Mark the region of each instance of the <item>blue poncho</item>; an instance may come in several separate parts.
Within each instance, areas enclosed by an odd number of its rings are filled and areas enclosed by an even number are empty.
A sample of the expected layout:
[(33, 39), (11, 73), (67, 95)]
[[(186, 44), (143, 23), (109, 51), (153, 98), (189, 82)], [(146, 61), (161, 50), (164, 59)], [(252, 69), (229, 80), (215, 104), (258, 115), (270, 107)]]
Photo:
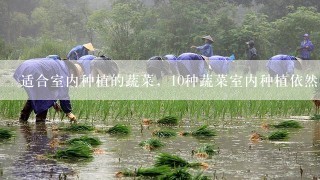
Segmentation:
[(267, 64), (267, 68), (270, 70), (271, 70), (276, 74), (280, 76), (288, 74), (293, 74), (294, 72), (295, 65), (294, 63), (295, 57), (287, 55), (277, 55), (270, 58)]
[(230, 59), (229, 57), (217, 56), (212, 56), (210, 57), (209, 58), (209, 63), (213, 71), (217, 74), (227, 74), (229, 71), (229, 63)]
[(68, 60), (77, 60), (81, 57), (89, 54), (89, 52), (83, 45), (79, 45), (77, 46), (72, 49), (71, 50), (68, 54), (67, 57)]
[(67, 77), (69, 76), (69, 71), (66, 65), (63, 61), (54, 60), (45, 58), (35, 59), (28, 60), (22, 63), (16, 70), (13, 76), (15, 80), (23, 86), (27, 93), (29, 98), (32, 102), (32, 106), (36, 114), (40, 113), (48, 109), (53, 106), (54, 102), (59, 99), (65, 101), (60, 101), (62, 108), (64, 112), (71, 112), (71, 109), (68, 92), (69, 92)]
[(205, 63), (206, 63), (203, 57), (200, 55), (193, 53), (182, 53), (177, 59), (178, 63), (178, 67), (180, 75), (187, 77), (187, 75), (198, 77), (203, 77), (205, 73), (206, 75)]
[(197, 51), (198, 49), (201, 53), (203, 55), (207, 57), (209, 57), (213, 56), (213, 49), (212, 45), (213, 44), (207, 43), (202, 46), (197, 47)]
[(82, 67), (84, 71), (84, 74), (88, 77), (91, 72), (91, 61), (97, 57), (93, 55), (86, 55), (81, 57), (77, 61)]

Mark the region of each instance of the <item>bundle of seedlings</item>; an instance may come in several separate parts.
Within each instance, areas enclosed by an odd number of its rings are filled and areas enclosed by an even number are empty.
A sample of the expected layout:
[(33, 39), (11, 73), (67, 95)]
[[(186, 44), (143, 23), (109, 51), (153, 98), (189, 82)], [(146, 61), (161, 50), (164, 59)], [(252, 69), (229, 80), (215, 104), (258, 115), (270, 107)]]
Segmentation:
[(206, 144), (203, 145), (196, 150), (192, 150), (192, 156), (194, 156), (194, 155), (199, 158), (207, 158), (211, 157), (216, 153), (214, 149), (214, 145)]
[(61, 130), (73, 132), (89, 132), (94, 130), (95, 128), (92, 126), (84, 124), (71, 124), (71, 125), (67, 127), (63, 127), (59, 128)]
[(164, 117), (157, 121), (158, 124), (172, 126), (177, 126), (179, 122), (177, 117), (171, 116), (167, 116), (165, 117)]
[(67, 144), (74, 144), (74, 143), (79, 141), (84, 142), (94, 147), (100, 145), (101, 145), (101, 141), (98, 138), (86, 136), (82, 136), (78, 138), (74, 138), (67, 141)]
[(178, 133), (182, 136), (187, 136), (191, 135), (195, 137), (211, 137), (216, 136), (216, 132), (214, 130), (210, 129), (208, 125), (203, 125), (205, 126), (202, 126), (198, 129), (192, 132), (180, 132)]
[(283, 140), (288, 139), (288, 137), (289, 133), (286, 131), (278, 131), (274, 132), (270, 135), (268, 137), (269, 140)]
[(84, 142), (80, 141), (75, 141), (75, 142), (65, 148), (66, 149), (57, 150), (56, 154), (53, 157), (57, 159), (61, 159), (76, 160), (80, 160), (91, 159), (93, 154), (93, 151), (90, 145)]
[(114, 126), (107, 130), (106, 133), (108, 133), (112, 135), (128, 135), (131, 131), (129, 127), (123, 124), (118, 124)]
[(207, 168), (208, 166), (208, 164), (204, 163), (190, 163), (187, 161), (178, 156), (169, 154), (167, 153), (162, 153), (158, 155), (157, 154), (156, 159), (155, 165), (156, 167), (163, 166), (168, 166), (172, 168), (182, 168), (187, 167), (193, 168), (202, 167)]
[(139, 145), (143, 147), (148, 150), (153, 150), (164, 146), (164, 144), (158, 139), (150, 138), (152, 139), (145, 140), (147, 141), (142, 141)]
[(165, 175), (160, 177), (159, 179), (162, 180), (192, 180), (194, 179), (191, 174), (187, 171), (187, 168), (178, 168), (171, 171), (171, 172)]
[(309, 119), (314, 120), (320, 120), (320, 115), (319, 114), (315, 114)]
[(0, 128), (0, 140), (10, 139), (13, 135), (12, 131), (11, 131), (7, 129)]
[(164, 130), (157, 130), (152, 133), (153, 136), (156, 136), (160, 138), (168, 138), (176, 136), (177, 134), (175, 131), (166, 129)]
[(278, 128), (302, 128), (301, 124), (299, 122), (292, 120), (287, 120), (289, 121), (284, 121), (276, 125), (273, 125), (273, 127)]
[(161, 176), (167, 174), (171, 172), (171, 168), (167, 166), (160, 166), (160, 167), (142, 168), (138, 168), (138, 170), (132, 171), (128, 170), (117, 172), (116, 175), (118, 177), (156, 177)]

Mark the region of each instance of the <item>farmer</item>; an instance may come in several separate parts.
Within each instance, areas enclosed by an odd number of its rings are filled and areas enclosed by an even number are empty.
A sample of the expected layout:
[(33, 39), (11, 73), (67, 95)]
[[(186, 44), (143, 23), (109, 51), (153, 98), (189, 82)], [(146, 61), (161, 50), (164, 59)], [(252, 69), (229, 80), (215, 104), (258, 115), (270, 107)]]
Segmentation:
[(267, 64), (268, 71), (271, 77), (282, 76), (286, 76), (291, 77), (294, 73), (294, 69), (296, 68), (300, 70), (302, 69), (301, 61), (302, 60), (298, 58), (293, 56), (288, 55), (284, 55), (280, 54), (281, 55), (277, 55), (270, 58)]
[(93, 51), (95, 50), (92, 44), (93, 43), (86, 43), (88, 44), (79, 45), (75, 47), (68, 53), (67, 58), (69, 60), (77, 60), (81, 57), (89, 54), (89, 51)]
[(97, 57), (91, 61), (90, 67), (91, 69), (91, 73), (93, 77), (98, 77), (98, 75), (101, 77), (111, 75), (109, 76), (113, 78), (119, 75), (119, 68), (117, 63), (110, 58), (102, 55), (103, 56)]
[(256, 75), (256, 73), (258, 70), (258, 61), (255, 60), (258, 60), (258, 56), (256, 48), (253, 46), (255, 45), (253, 40), (248, 41), (250, 42), (246, 42), (248, 48), (247, 55), (247, 59), (245, 65), (244, 73), (245, 75), (249, 73), (249, 71), (252, 75)]
[(300, 48), (296, 49), (299, 51), (300, 51), (300, 58), (303, 60), (310, 60), (311, 58), (311, 52), (313, 51), (314, 47), (314, 46), (309, 38), (309, 34), (304, 34), (303, 39), (303, 40), (300, 44)]
[(88, 77), (90, 75), (91, 71), (91, 61), (95, 59), (96, 58), (97, 58), (96, 56), (92, 55), (86, 55), (81, 57), (77, 60), (77, 64), (78, 62), (82, 67), (84, 71), (84, 75), (86, 75)]
[[(83, 72), (81, 66), (73, 63), (67, 60), (63, 61), (53, 60), (45, 58), (38, 59), (34, 59), (28, 60), (22, 63), (16, 70), (13, 76), (17, 82), (21, 84), (27, 92), (29, 98), (25, 104), (21, 112), (20, 117), (20, 122), (27, 122), (32, 111), (34, 111), (36, 115), (36, 122), (45, 122), (47, 116), (47, 112), (50, 107), (54, 107), (56, 110), (60, 110), (60, 107), (61, 106), (62, 111), (66, 114), (70, 121), (75, 122), (77, 118), (73, 115), (69, 95), (69, 85), (75, 85), (71, 82), (76, 82), (69, 78), (72, 77), (80, 77)], [(58, 99), (60, 100), (60, 106), (56, 102)]]
[(183, 53), (177, 58), (178, 64), (178, 69), (181, 76), (186, 77), (189, 75), (189, 76), (202, 77), (206, 74), (206, 69), (208, 66), (208, 58), (204, 56), (198, 55), (200, 54), (190, 53)]
[(233, 55), (229, 57), (219, 56), (213, 56), (209, 57), (209, 63), (213, 71), (217, 74), (221, 74), (225, 75), (228, 74), (229, 70), (229, 67), (230, 61), (234, 60), (235, 57)]
[(164, 75), (168, 75), (171, 74), (170, 67), (170, 66), (169, 62), (164, 60), (159, 56), (153, 56), (147, 61), (146, 66), (146, 70), (149, 75), (155, 75), (157, 79), (157, 80), (161, 80)]
[(191, 48), (194, 48), (201, 52), (201, 55), (208, 57), (214, 56), (213, 55), (213, 49), (212, 45), (213, 41), (212, 37), (210, 35), (202, 37), (203, 40), (204, 38), (205, 44), (201, 46), (196, 47), (198, 46), (191, 46)]
[(172, 54), (167, 54), (169, 55), (165, 55), (163, 58), (163, 59), (168, 61), (170, 66), (170, 69), (173, 75), (177, 75), (179, 74), (177, 64), (177, 58), (176, 56)]

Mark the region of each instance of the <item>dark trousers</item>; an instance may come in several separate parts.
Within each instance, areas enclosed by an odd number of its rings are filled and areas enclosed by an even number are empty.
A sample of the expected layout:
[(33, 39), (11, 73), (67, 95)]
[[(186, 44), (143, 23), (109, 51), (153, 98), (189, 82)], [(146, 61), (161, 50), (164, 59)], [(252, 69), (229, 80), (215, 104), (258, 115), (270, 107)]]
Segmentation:
[[(20, 117), (20, 121), (27, 121), (29, 119), (30, 115), (33, 110), (31, 103), (31, 100), (27, 100), (27, 101), (24, 106), (21, 112)], [(44, 111), (40, 113), (36, 114), (36, 122), (42, 122), (46, 120), (47, 114), (47, 110)]]

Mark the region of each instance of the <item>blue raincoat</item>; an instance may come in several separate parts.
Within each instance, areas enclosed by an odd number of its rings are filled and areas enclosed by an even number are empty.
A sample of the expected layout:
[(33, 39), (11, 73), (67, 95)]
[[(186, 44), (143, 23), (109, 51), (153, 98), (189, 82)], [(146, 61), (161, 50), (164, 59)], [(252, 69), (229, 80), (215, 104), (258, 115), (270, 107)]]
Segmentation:
[(213, 44), (207, 43), (202, 46), (198, 46), (197, 49), (198, 50), (202, 53), (200, 54), (203, 55), (207, 57), (209, 57), (213, 56), (213, 49), (212, 45)]
[(79, 45), (77, 46), (72, 49), (71, 50), (68, 54), (67, 57), (68, 60), (77, 60), (81, 57), (89, 54), (88, 48), (87, 50), (83, 45)]
[(229, 71), (229, 64), (231, 59), (229, 57), (217, 56), (212, 56), (210, 57), (209, 58), (209, 63), (213, 71), (217, 74), (227, 74)]
[(84, 71), (84, 74), (88, 77), (91, 72), (91, 61), (97, 57), (93, 55), (86, 55), (81, 57), (77, 61), (82, 67)]
[[(59, 99), (62, 110), (66, 113), (68, 113), (72, 111), (68, 93), (69, 91), (67, 79), (69, 75), (69, 71), (64, 61), (53, 61), (52, 59), (42, 58), (39, 59), (34, 59), (28, 60), (22, 63), (16, 70), (13, 76), (16, 81), (24, 86), (35, 113), (37, 114), (49, 109), (49, 108), (53, 106), (55, 102)], [(27, 79), (28, 75), (30, 77)], [(25, 83), (28, 82), (28, 84)]]
[(300, 55), (302, 59), (306, 60), (310, 60), (311, 58), (311, 51), (313, 51), (314, 47), (314, 46), (310, 40), (309, 39), (305, 41), (302, 41), (300, 45), (301, 50), (300, 53), (301, 53)]
[(293, 56), (285, 55), (280, 54), (282, 55), (277, 55), (270, 58), (267, 64), (267, 68), (268, 68), (270, 73), (271, 71), (273, 75), (274, 74), (280, 76), (288, 74), (293, 74), (294, 72), (295, 65), (294, 60), (297, 59)]
[(193, 76), (194, 75), (197, 77), (203, 77), (206, 72), (205, 66), (206, 63), (203, 57), (200, 55), (193, 53), (182, 53), (177, 59), (178, 67), (180, 75), (184, 76), (182, 77), (187, 77), (187, 75)]
[(165, 55), (164, 58), (165, 59), (169, 62), (170, 66), (170, 67), (172, 74), (177, 75), (178, 73), (177, 57), (175, 55), (169, 54), (170, 55)]

